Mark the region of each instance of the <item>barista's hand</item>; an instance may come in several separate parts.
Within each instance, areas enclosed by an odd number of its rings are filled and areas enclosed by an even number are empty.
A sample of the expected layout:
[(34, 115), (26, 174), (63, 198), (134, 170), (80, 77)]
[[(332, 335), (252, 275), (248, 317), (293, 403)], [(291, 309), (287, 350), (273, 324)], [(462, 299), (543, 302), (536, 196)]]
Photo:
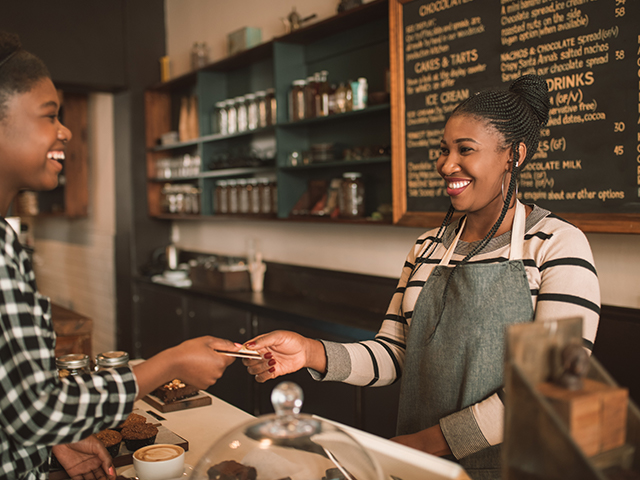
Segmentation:
[(319, 341), (310, 339), (293, 332), (279, 330), (256, 337), (245, 344), (248, 349), (255, 350), (262, 354), (262, 359), (243, 359), (243, 363), (247, 368), (249, 374), (254, 375), (256, 380), (261, 383), (285, 374), (296, 372), (302, 368), (311, 368), (323, 374), (326, 370), (326, 357), (323, 344)]
[(84, 480), (105, 479), (114, 480), (116, 476), (111, 457), (104, 446), (96, 437), (92, 435), (78, 442), (53, 446), (52, 450), (56, 458), (65, 470), (72, 480)]
[(448, 455), (452, 453), (448, 444), (442, 432), (440, 425), (439, 424), (413, 434), (404, 435), (391, 438), (392, 441), (408, 446), (433, 455), (440, 456)]

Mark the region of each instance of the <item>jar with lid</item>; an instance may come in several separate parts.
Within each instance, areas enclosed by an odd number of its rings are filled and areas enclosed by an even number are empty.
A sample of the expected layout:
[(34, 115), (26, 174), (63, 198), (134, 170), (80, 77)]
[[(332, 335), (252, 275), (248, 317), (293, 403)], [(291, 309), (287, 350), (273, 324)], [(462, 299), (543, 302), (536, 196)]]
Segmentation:
[(316, 97), (318, 93), (319, 83), (319, 74), (317, 73), (313, 75), (306, 78), (306, 84), (304, 88), (304, 92), (305, 110), (306, 118), (313, 118), (317, 116), (316, 107)]
[(219, 214), (224, 214), (228, 213), (228, 182), (225, 180), (219, 180), (216, 185), (215, 196), (215, 200), (214, 211)]
[(247, 188), (249, 192), (249, 212), (253, 214), (259, 214), (261, 210), (260, 197), (260, 190), (257, 178), (252, 178), (247, 180)]
[(338, 86), (335, 92), (335, 109), (336, 113), (343, 113), (351, 110), (352, 106), (352, 92), (351, 88), (346, 86), (344, 82), (341, 82)]
[(266, 214), (271, 214), (273, 204), (272, 199), (272, 195), (270, 182), (268, 178), (261, 178), (259, 181), (261, 199), (260, 202), (261, 209), (261, 213)]
[(364, 185), (361, 179), (361, 173), (357, 172), (347, 172), (343, 174), (343, 179), (341, 185), (341, 194), (339, 197), (339, 204), (340, 216), (350, 218), (364, 217)]
[(238, 213), (245, 214), (249, 213), (249, 192), (247, 188), (248, 184), (246, 179), (237, 179), (238, 197)]
[(233, 134), (237, 132), (238, 125), (237, 120), (237, 107), (236, 103), (234, 99), (226, 99), (227, 111), (227, 134)]
[(296, 121), (303, 120), (306, 116), (304, 92), (307, 81), (301, 79), (293, 81), (289, 98), (289, 116), (291, 121)]
[(246, 94), (245, 97), (247, 108), (247, 128), (250, 130), (255, 130), (258, 126), (259, 122), (258, 111), (258, 105), (257, 100), (255, 94)]
[(361, 77), (356, 81), (352, 83), (352, 110), (358, 110), (366, 108), (368, 103), (368, 83), (366, 78)]
[(233, 214), (237, 214), (239, 210), (239, 194), (238, 185), (236, 180), (231, 179), (227, 181), (228, 183), (228, 213)]
[(59, 377), (63, 378), (67, 376), (79, 375), (87, 373), (91, 373), (90, 362), (89, 356), (85, 354), (77, 354), (67, 354), (56, 358), (56, 365)]
[(319, 73), (318, 89), (316, 95), (315, 112), (316, 116), (320, 117), (329, 115), (329, 103), (331, 92), (331, 87), (328, 80), (328, 71), (324, 70)]
[(275, 94), (275, 88), (268, 88), (266, 91), (267, 118), (267, 125), (271, 126), (277, 124), (277, 102)]
[(245, 96), (239, 96), (235, 98), (235, 103), (237, 114), (237, 132), (242, 132), (247, 131), (248, 127), (247, 103)]
[(129, 354), (124, 351), (109, 351), (98, 354), (96, 357), (95, 366), (95, 370), (99, 371), (111, 368), (115, 368), (119, 367), (128, 366), (129, 358)]
[(267, 108), (266, 91), (262, 90), (264, 91), (259, 91), (255, 93), (257, 109), (258, 123), (258, 128), (263, 128), (268, 125), (267, 120)]
[(227, 102), (225, 101), (215, 102), (214, 114), (213, 119), (214, 122), (213, 127), (213, 133), (228, 135), (228, 119)]
[(191, 64), (193, 71), (203, 67), (207, 65), (209, 60), (209, 51), (206, 42), (194, 42), (191, 52)]

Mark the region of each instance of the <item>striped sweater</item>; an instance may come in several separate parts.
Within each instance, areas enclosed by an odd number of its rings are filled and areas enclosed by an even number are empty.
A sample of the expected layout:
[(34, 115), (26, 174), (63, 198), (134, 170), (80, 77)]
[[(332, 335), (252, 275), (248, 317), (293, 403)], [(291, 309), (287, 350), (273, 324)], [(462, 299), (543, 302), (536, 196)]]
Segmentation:
[[(600, 308), (599, 284), (590, 248), (585, 235), (577, 228), (546, 210), (533, 205), (533, 209), (526, 221), (523, 259), (530, 288), (534, 312), (534, 321), (543, 322), (572, 317), (583, 317), (583, 335), (585, 346), (592, 349), (598, 325)], [(455, 237), (457, 225), (451, 225), (445, 232), (443, 239), (427, 261), (419, 257), (431, 243), (430, 239), (436, 235), (437, 228), (419, 237), (406, 259), (399, 282), (381, 327), (374, 340), (348, 344), (324, 342), (327, 354), (327, 374), (322, 377), (312, 371), (314, 378), (330, 381), (340, 381), (355, 385), (378, 386), (391, 384), (401, 376), (405, 355), (406, 338), (410, 328), (413, 309), (421, 289)], [(476, 404), (442, 419), (440, 424), (454, 455), (459, 459), (482, 449), (502, 442), (504, 408), (499, 396), (495, 394)], [(511, 236), (509, 231), (491, 240), (481, 253), (471, 259), (470, 263), (480, 262), (489, 263), (508, 261)], [(459, 241), (450, 265), (460, 262), (476, 244)], [(407, 283), (413, 269), (418, 266), (417, 270)]]

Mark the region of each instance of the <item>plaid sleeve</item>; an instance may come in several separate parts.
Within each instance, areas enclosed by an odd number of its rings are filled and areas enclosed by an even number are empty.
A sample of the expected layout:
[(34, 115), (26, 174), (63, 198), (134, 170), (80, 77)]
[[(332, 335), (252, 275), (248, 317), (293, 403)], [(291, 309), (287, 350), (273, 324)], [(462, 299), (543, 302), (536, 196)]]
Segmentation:
[(59, 379), (55, 366), (55, 336), (51, 320), (49, 299), (37, 292), (34, 274), (28, 257), (18, 242), (14, 233), (0, 216), (0, 357), (2, 361), (0, 374), (0, 478), (20, 477), (35, 470), (45, 472), (50, 445), (73, 442), (121, 421), (131, 411), (137, 392), (137, 387), (132, 370), (126, 367), (97, 373)]

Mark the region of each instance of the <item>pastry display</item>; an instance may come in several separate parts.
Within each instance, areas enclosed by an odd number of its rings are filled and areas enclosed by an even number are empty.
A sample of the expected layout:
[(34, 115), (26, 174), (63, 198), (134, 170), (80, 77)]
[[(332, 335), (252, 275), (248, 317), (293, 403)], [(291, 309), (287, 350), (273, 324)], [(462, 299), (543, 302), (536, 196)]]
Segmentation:
[(165, 403), (170, 403), (197, 395), (199, 391), (197, 387), (183, 383), (180, 379), (175, 379), (170, 382), (161, 386), (151, 393)]
[(122, 437), (121, 433), (111, 429), (106, 429), (94, 434), (101, 442), (105, 447), (111, 456), (113, 458), (117, 456), (119, 452), (122, 441)]

